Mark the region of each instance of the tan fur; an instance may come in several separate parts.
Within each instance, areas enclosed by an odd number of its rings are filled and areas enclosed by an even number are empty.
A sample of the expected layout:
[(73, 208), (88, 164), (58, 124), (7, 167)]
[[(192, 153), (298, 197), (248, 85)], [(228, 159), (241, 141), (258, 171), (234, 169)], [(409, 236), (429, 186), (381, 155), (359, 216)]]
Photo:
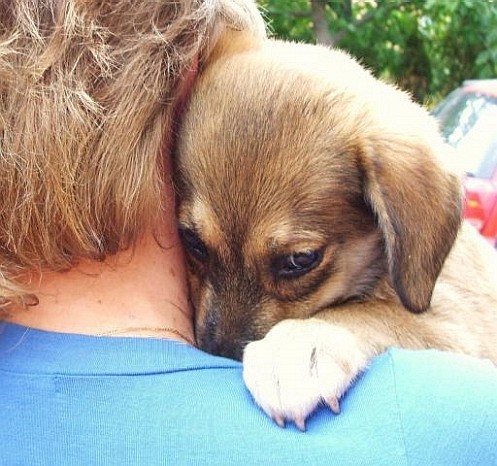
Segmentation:
[[(192, 295), (196, 311), (196, 335), (202, 349), (230, 357), (243, 358), (246, 384), (261, 407), (279, 423), (292, 418), (302, 429), (306, 417), (322, 399), (337, 411), (339, 397), (371, 358), (391, 346), (448, 350), (497, 360), (497, 255), (468, 225), (461, 228), (461, 195), (459, 178), (447, 168), (446, 159), (451, 155), (431, 117), (402, 92), (379, 81), (345, 53), (314, 46), (273, 41), (255, 45), (241, 39), (238, 47), (222, 48), (203, 71), (191, 101), (178, 142), (177, 155), (177, 182), (180, 197), (179, 214), (181, 229), (197, 235), (192, 248), (200, 247), (203, 255), (189, 257)], [(289, 278), (278, 275), (282, 258), (305, 251), (321, 251), (320, 265), (300, 276)]]

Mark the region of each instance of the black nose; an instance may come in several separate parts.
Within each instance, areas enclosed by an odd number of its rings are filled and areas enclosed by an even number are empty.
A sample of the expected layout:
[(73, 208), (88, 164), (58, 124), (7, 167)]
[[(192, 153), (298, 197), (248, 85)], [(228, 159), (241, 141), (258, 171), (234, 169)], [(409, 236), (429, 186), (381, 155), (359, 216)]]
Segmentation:
[(211, 309), (205, 316), (202, 321), (197, 321), (195, 332), (196, 340), (199, 348), (208, 353), (215, 355), (237, 360), (241, 360), (243, 352), (243, 345), (240, 340), (240, 336), (237, 331), (233, 331), (232, 329), (226, 328), (226, 322), (219, 318), (219, 312), (215, 309)]
[(243, 350), (243, 345), (235, 341), (219, 340), (215, 337), (209, 336), (208, 334), (204, 334), (197, 337), (197, 342), (200, 349), (211, 354), (228, 358), (240, 361), (242, 360)]

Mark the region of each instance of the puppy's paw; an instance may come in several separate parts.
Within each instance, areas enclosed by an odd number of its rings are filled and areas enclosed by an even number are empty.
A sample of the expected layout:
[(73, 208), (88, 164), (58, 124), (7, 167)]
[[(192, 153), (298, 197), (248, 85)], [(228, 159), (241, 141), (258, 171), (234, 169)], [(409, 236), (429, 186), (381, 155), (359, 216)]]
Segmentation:
[(356, 337), (347, 330), (318, 319), (305, 320), (284, 320), (273, 327), (263, 339), (248, 344), (244, 351), (243, 364), (243, 375), (246, 386), (259, 406), (280, 426), (284, 427), (286, 420), (293, 421), (300, 430), (305, 430), (305, 420), (322, 401), (335, 413), (339, 413), (339, 399), (366, 365), (370, 358)]

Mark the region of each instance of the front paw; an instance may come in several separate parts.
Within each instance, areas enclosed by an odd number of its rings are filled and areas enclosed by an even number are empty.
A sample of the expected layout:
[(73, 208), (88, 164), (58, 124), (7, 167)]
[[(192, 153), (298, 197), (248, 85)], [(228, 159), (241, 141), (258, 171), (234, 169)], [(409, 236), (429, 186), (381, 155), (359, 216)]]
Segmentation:
[(294, 421), (300, 430), (305, 430), (305, 420), (322, 401), (335, 413), (339, 412), (339, 399), (366, 365), (370, 358), (358, 339), (348, 330), (319, 319), (307, 319), (305, 320), (284, 320), (273, 327), (263, 339), (248, 344), (244, 351), (243, 362), (243, 375), (246, 386), (259, 406), (282, 428), (287, 420)]

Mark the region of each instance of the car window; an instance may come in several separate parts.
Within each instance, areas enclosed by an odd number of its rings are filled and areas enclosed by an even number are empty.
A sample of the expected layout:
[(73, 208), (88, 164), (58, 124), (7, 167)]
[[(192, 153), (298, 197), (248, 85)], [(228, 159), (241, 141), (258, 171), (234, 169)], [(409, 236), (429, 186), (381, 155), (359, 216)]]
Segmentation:
[(481, 178), (491, 178), (497, 164), (497, 98), (477, 93), (467, 93), (462, 89), (458, 89), (450, 94), (444, 101), (433, 113), (441, 123), (441, 130), (448, 143), (454, 147), (458, 158), (457, 162), (461, 169), (469, 175)]
[(491, 178), (497, 164), (497, 105), (495, 106), (486, 106), (479, 111), (479, 115), (474, 124), (466, 126), (467, 131), (453, 144), (456, 148), (457, 155), (462, 163), (462, 168), (467, 174), (484, 178)]

